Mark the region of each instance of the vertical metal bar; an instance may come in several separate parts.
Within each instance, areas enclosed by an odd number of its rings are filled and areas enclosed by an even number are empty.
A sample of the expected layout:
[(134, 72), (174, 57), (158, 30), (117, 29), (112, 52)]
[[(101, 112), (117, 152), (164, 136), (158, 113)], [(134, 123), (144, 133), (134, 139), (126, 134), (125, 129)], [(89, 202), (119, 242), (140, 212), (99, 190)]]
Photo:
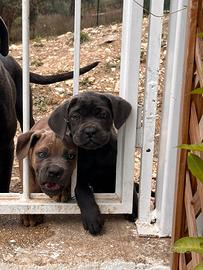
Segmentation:
[[(168, 45), (167, 60), (166, 75), (164, 96), (162, 118), (161, 131), (159, 160), (156, 197), (156, 206), (157, 224), (160, 236), (170, 235), (172, 231), (173, 204), (174, 200), (175, 182), (176, 173), (177, 151), (176, 147), (178, 143), (178, 135), (181, 98), (182, 81), (185, 49), (185, 36), (186, 28), (187, 8), (185, 10), (175, 13), (170, 16), (169, 34)], [(187, 0), (171, 0), (171, 12), (181, 9), (189, 4)]]
[[(133, 186), (134, 174), (134, 159), (136, 130), (137, 108), (138, 88), (139, 74), (140, 60), (141, 36), (142, 20), (143, 10), (135, 4), (133, 0), (124, 0), (123, 9), (122, 43), (121, 56), (120, 85), (120, 96), (130, 102), (132, 106), (132, 111), (125, 125), (119, 130), (118, 139), (117, 171), (116, 192), (117, 193), (122, 195), (122, 201), (128, 213), (130, 213), (132, 209)], [(142, 5), (144, 0), (137, 1)]]
[[(77, 95), (79, 92), (79, 78), (80, 60), (80, 38), (81, 20), (81, 0), (75, 0), (75, 6), (74, 25), (74, 68), (73, 87), (73, 95)], [(77, 180), (77, 172), (76, 174), (77, 169), (76, 168), (74, 175), (72, 176), (71, 187), (72, 191), (74, 188)], [(74, 196), (74, 192), (72, 192), (72, 196)]]
[[(139, 221), (149, 223), (151, 218), (150, 215), (151, 185), (152, 183), (152, 170), (154, 150), (154, 141), (156, 118), (157, 92), (158, 88), (159, 69), (160, 63), (161, 38), (162, 34), (162, 18), (150, 15), (149, 20), (149, 37), (148, 44), (147, 63), (146, 70), (145, 93), (144, 111), (143, 132), (142, 161), (141, 164), (141, 175), (139, 195)], [(150, 10), (153, 14), (163, 15), (164, 0), (158, 0), (154, 1), (151, 1)]]
[(79, 78), (80, 60), (80, 37), (81, 19), (81, 0), (75, 0), (75, 8), (74, 27), (74, 78), (73, 80), (74, 84), (73, 91), (73, 95), (74, 95), (78, 94), (79, 90)]
[[(22, 0), (22, 28), (23, 34), (22, 38), (23, 44), (23, 132), (25, 132), (29, 130), (30, 126), (30, 101), (29, 74), (29, 0)], [(22, 198), (25, 200), (29, 199), (29, 173), (28, 160), (26, 157), (23, 161), (23, 194)]]

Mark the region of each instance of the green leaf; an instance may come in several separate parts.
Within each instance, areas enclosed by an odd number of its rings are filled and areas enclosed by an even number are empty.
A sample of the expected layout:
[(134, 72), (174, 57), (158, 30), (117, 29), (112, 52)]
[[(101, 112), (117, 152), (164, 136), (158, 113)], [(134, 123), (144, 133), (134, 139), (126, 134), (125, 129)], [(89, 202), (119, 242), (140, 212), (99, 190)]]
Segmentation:
[(203, 182), (203, 160), (196, 155), (191, 153), (188, 153), (187, 161), (188, 167), (191, 172), (196, 178), (202, 182)]
[(197, 265), (194, 269), (195, 270), (203, 270), (203, 262), (201, 262), (201, 263)]
[(203, 151), (203, 143), (199, 143), (201, 144), (183, 144), (178, 146), (178, 148), (183, 149), (194, 151)]
[(177, 240), (172, 247), (172, 251), (178, 253), (192, 252), (203, 253), (203, 237), (184, 237), (182, 238)]
[(197, 88), (193, 90), (192, 89), (191, 94), (203, 94), (203, 88)]
[(199, 32), (201, 33), (198, 33), (198, 37), (203, 38), (203, 32)]

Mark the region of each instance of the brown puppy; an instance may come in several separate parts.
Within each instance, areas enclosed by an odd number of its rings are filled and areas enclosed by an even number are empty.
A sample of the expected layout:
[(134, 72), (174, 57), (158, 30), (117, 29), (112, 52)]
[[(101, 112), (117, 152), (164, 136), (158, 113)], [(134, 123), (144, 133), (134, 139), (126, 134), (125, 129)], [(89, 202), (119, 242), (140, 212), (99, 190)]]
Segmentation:
[[(71, 177), (76, 164), (77, 147), (73, 144), (71, 139), (64, 144), (60, 138), (48, 127), (48, 118), (44, 118), (39, 121), (27, 132), (22, 134), (18, 138), (16, 151), (17, 157), (21, 162), (24, 157), (28, 156), (30, 173), (30, 193), (36, 193), (43, 192), (55, 200), (58, 201), (64, 202), (70, 199), (71, 193)], [(34, 226), (42, 222), (42, 215), (22, 215), (22, 223), (26, 226)], [(22, 177), (22, 169), (20, 169), (21, 175)], [(23, 168), (21, 164), (19, 168)]]

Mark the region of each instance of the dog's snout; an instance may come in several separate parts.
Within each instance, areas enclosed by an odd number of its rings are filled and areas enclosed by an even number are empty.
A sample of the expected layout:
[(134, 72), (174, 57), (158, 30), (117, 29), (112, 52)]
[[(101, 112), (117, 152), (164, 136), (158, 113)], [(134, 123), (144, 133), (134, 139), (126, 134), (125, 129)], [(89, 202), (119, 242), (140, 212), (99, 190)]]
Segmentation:
[(96, 133), (96, 128), (94, 127), (86, 127), (84, 131), (85, 134), (89, 137), (93, 137)]
[(50, 167), (49, 167), (47, 171), (47, 176), (50, 178), (59, 178), (63, 175), (64, 169), (60, 167), (54, 165)]

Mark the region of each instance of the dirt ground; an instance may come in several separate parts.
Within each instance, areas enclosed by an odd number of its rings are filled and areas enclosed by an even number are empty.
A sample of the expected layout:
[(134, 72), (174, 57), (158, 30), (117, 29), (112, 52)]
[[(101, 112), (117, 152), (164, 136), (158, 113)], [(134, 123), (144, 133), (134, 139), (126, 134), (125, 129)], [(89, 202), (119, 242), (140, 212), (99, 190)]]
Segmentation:
[(117, 270), (138, 269), (151, 269), (152, 266), (160, 267), (155, 269), (164, 270), (169, 262), (170, 239), (146, 238), (139, 238), (134, 224), (127, 221), (121, 216), (106, 216), (105, 230), (103, 234), (95, 237), (84, 231), (79, 215), (47, 215), (45, 219), (45, 223), (33, 228), (25, 228), (19, 222), (19, 216), (0, 216), (0, 230), (1, 234), (0, 247), (0, 269), (4, 270), (21, 269), (31, 270), (36, 269), (90, 269), (94, 270), (99, 269), (113, 269)]
[[(146, 238), (139, 238), (137, 234), (135, 224), (127, 221), (121, 216), (106, 216), (105, 232), (102, 236), (93, 237), (84, 231), (79, 216), (52, 216), (46, 216), (45, 223), (33, 228), (24, 228), (20, 223), (19, 216), (12, 215), (0, 216), (0, 229), (1, 233), (0, 248), (0, 269), (7, 269), (117, 269), (153, 269), (146, 266), (157, 266), (157, 269), (163, 270), (165, 265), (169, 265), (170, 247), (170, 239)], [(119, 91), (121, 24), (116, 24), (108, 26), (100, 26), (96, 28), (89, 28), (83, 30), (86, 41), (81, 44), (81, 67), (99, 59), (100, 63), (95, 69), (80, 77), (80, 91), (90, 90), (111, 93), (117, 95)], [(68, 70), (72, 70), (73, 62), (73, 33), (67, 33), (58, 37), (46, 39), (40, 38), (31, 41), (30, 48), (30, 66), (32, 71), (44, 74), (51, 74)], [(65, 99), (72, 97), (73, 81), (68, 81), (46, 86), (32, 85), (34, 118), (37, 120), (48, 114)], [(164, 67), (166, 51), (167, 21), (164, 21), (164, 27), (160, 67), (160, 80), (158, 92), (155, 156), (152, 180), (153, 188), (155, 188), (157, 157), (162, 99), (162, 95), (164, 76)], [(144, 84), (147, 42), (148, 21), (144, 18), (143, 25), (143, 31), (139, 91), (139, 103), (143, 105), (144, 95)], [(18, 163), (15, 159), (12, 178), (11, 191), (22, 191), (18, 170)], [(10, 53), (18, 62), (22, 64), (22, 44), (11, 44)], [(140, 161), (140, 153), (138, 149), (135, 154), (135, 181), (139, 181)]]

